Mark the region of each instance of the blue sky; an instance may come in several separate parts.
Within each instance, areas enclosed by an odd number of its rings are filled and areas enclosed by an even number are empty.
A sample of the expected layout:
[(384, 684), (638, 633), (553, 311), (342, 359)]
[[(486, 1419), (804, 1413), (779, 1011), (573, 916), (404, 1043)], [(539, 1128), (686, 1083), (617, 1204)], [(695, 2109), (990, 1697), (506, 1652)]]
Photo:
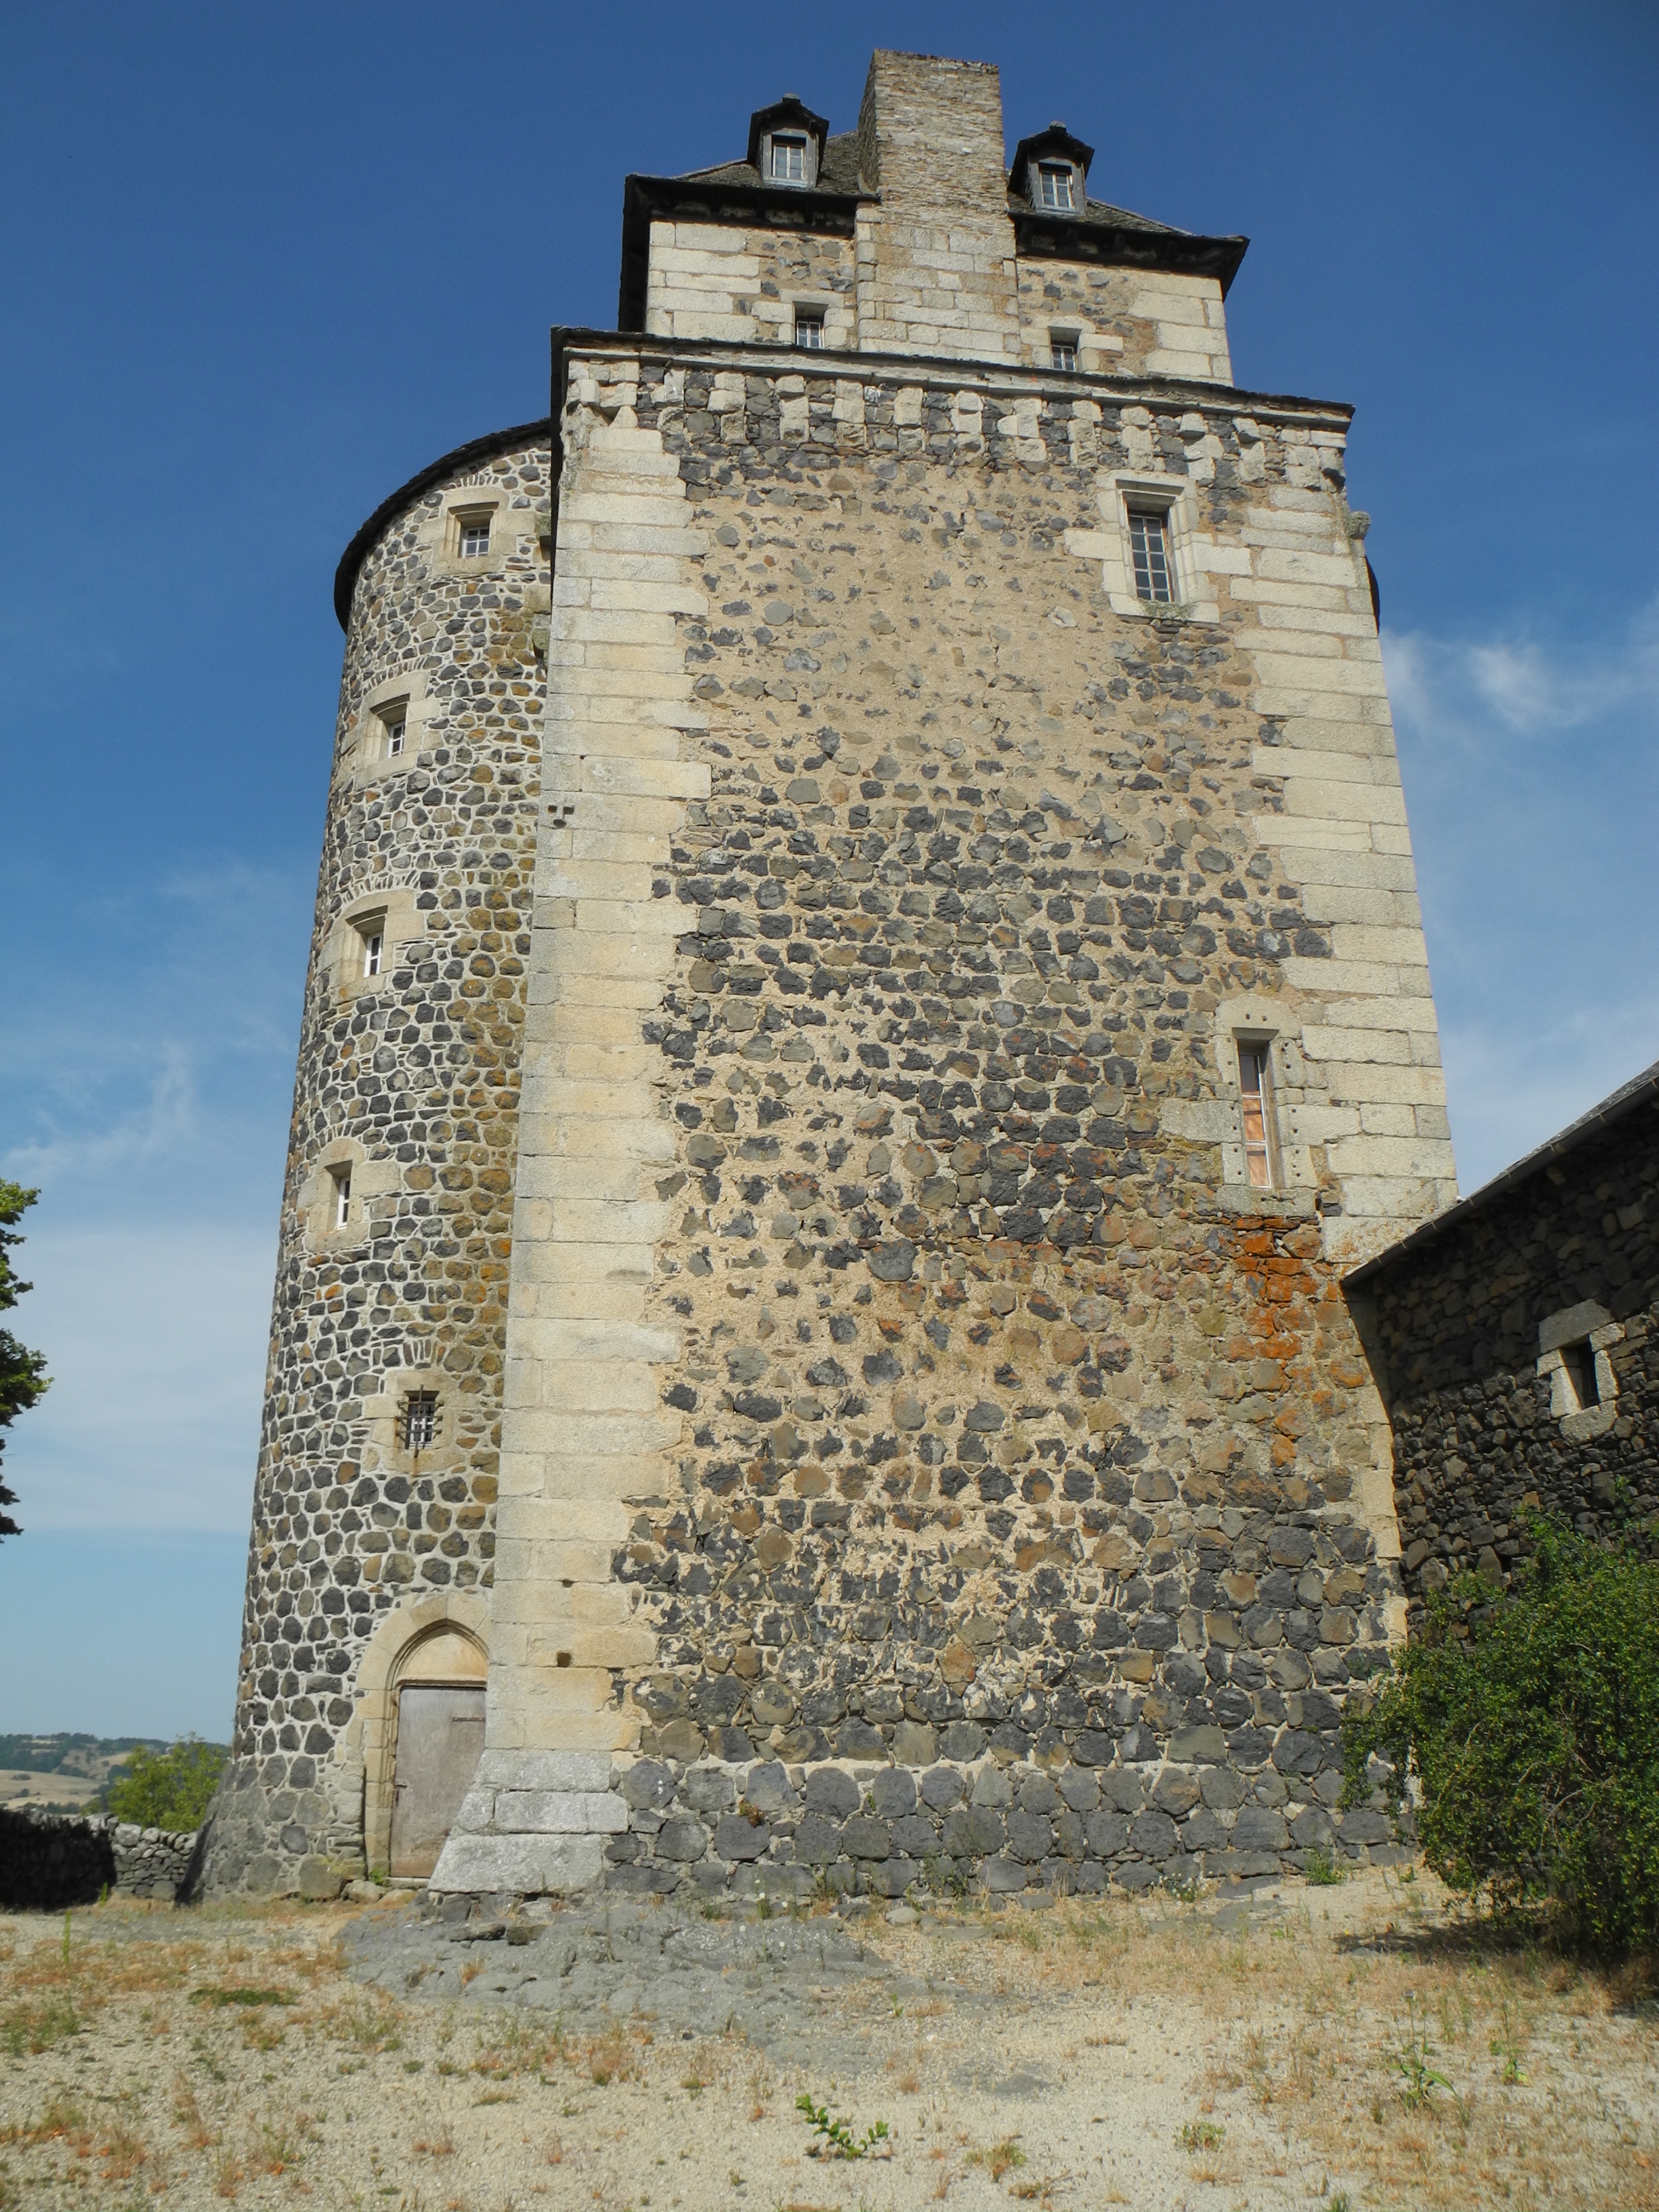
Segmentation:
[(1229, 311), (1239, 383), (1356, 403), (1350, 496), (1367, 508), (1465, 1190), (1658, 1056), (1659, 584), (1655, 380), (1659, 20), (1649, 5), (1189, 5), (1159, 14), (1104, 1), (1062, 21), (976, 4), (576, 8), (293, 0), (281, 9), (96, 4), (15, 12), (9, 23), (3, 376), (12, 524), (0, 537), (6, 986), (0, 1072), (0, 1171), (39, 1186), (19, 1320), (58, 1377), (6, 1455), (27, 1534), (0, 1547), (0, 1725), (226, 1733), (283, 1151), (340, 653), (330, 582), (343, 543), (386, 494), (437, 453), (546, 408), (549, 324), (615, 322), (623, 174), (701, 167), (742, 151), (749, 110), (789, 89), (850, 129), (872, 45), (938, 50), (1000, 63), (1010, 143), (1059, 115), (1095, 145), (1094, 192), (1185, 227), (1252, 237)]

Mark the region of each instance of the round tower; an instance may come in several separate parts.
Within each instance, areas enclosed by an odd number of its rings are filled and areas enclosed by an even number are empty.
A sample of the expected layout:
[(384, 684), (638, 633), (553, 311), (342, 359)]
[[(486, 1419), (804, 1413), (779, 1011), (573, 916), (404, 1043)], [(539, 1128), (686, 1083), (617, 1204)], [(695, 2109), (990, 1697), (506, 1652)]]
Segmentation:
[[(211, 1821), (204, 1877), (209, 1887), (325, 1895), (370, 1866), (425, 1870), (442, 1836), (423, 1837), (450, 1784), (481, 1741), (502, 1388), (502, 1351), (550, 593), (548, 424), (539, 422), (476, 441), (434, 463), (387, 501), (351, 541), (337, 574), (336, 606), (347, 637), (287, 1159), (232, 1759)], [(394, 1820), (402, 1708), (403, 1771), (433, 1770)]]

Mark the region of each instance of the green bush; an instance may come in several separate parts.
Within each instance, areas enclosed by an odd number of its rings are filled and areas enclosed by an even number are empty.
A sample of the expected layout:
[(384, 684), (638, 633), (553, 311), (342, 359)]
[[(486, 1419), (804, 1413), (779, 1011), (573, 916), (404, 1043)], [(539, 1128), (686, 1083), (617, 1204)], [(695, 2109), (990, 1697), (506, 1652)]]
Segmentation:
[(111, 1782), (105, 1798), (107, 1812), (122, 1821), (185, 1833), (198, 1828), (204, 1818), (228, 1758), (228, 1749), (191, 1735), (159, 1753), (140, 1745)]
[(1416, 1828), (1427, 1863), (1450, 1887), (1477, 1895), (1484, 1890), (1498, 1912), (1541, 1900), (1559, 1912), (1573, 1938), (1608, 1954), (1653, 1947), (1659, 1931), (1659, 1565), (1627, 1550), (1603, 1547), (1556, 1523), (1534, 1523), (1534, 1553), (1502, 1597), (1470, 1576), (1430, 1600), (1421, 1635), (1400, 1654), (1369, 1711), (1350, 1709), (1345, 1724), (1345, 1805), (1370, 1796), (1367, 1762), (1375, 1753), (1391, 1764), (1385, 1790), (1397, 1818), (1411, 1778), (1420, 1786)]

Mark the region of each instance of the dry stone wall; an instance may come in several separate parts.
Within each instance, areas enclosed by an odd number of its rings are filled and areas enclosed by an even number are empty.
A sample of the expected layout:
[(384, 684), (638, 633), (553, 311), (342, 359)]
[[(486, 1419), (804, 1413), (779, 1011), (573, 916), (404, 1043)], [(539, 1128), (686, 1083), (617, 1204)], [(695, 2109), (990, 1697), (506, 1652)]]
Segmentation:
[[(362, 1867), (364, 1776), (352, 1749), (356, 1666), (367, 1640), (401, 1601), (491, 1583), (507, 1279), (544, 683), (550, 452), (544, 441), (501, 452), (435, 482), (387, 526), (362, 565), (353, 601), (306, 1000), (283, 1210), (232, 1763), (215, 1807), (206, 1863), (209, 1886), (319, 1889)], [(374, 977), (343, 975), (340, 917), (383, 901), (390, 920), (409, 917)], [(436, 1448), (411, 1455), (399, 1439), (400, 1395), (416, 1387), (441, 1401)], [(319, 1219), (319, 1159), (349, 1164), (354, 1212), (343, 1231)], [(455, 516), (493, 508), (489, 557), (458, 558)], [(409, 699), (406, 750), (389, 758), (372, 702)]]
[[(1356, 1302), (1374, 1332), (1387, 1382), (1406, 1588), (1414, 1601), (1471, 1570), (1502, 1586), (1528, 1547), (1525, 1524), (1533, 1513), (1547, 1512), (1586, 1531), (1652, 1540), (1659, 1514), (1659, 1112), (1652, 1100), (1451, 1221), (1430, 1238), (1382, 1261), (1356, 1288)], [(1606, 1364), (1602, 1403), (1586, 1413), (1563, 1402), (1549, 1352), (1573, 1339), (1590, 1342)]]
[[(1378, 1158), (1331, 1153), (1364, 1137), (1358, 1101), (1333, 1097), (1304, 1038), (1395, 1035), (1396, 974), (1346, 963), (1316, 850), (1370, 841), (1374, 803), (1297, 836), (1278, 757), (1310, 706), (1263, 696), (1261, 606), (1363, 590), (1328, 416), (1241, 428), (1227, 409), (1195, 422), (1146, 390), (1079, 408), (1072, 390), (908, 384), (871, 368), (809, 377), (624, 350), (573, 365), (563, 497), (622, 527), (581, 454), (671, 456), (684, 504), (659, 501), (683, 567), (670, 607), (695, 710), (674, 708), (676, 758), (704, 768), (648, 878), (677, 939), (665, 985), (645, 1023), (662, 1142), (640, 1149), (641, 1220), (655, 1199), (653, 1269), (630, 1341), (654, 1372), (665, 1443), (637, 1451), (617, 1489), (632, 1522), (610, 1571), (656, 1656), (609, 1668), (618, 1765), (592, 1750), (489, 1755), (441, 1871), (533, 1864), (537, 1824), (590, 1829), (617, 1887), (902, 1887), (916, 1879), (1134, 1883), (1205, 1866), (1248, 1872), (1314, 1846), (1386, 1847), (1374, 1813), (1334, 1833), (1341, 1700), (1380, 1666), (1401, 1607), (1382, 1408), (1338, 1284), (1352, 1210), (1376, 1212)], [(1201, 492), (1217, 618), (1154, 623), (1114, 611), (1092, 552), (1103, 482), (1146, 452)], [(1217, 1025), (1241, 1001), (1275, 1010), (1308, 1179), (1263, 1200), (1229, 1177), (1237, 1116)], [(1357, 690), (1357, 782), (1369, 792), (1393, 751), (1361, 646), (1319, 652), (1323, 697)]]

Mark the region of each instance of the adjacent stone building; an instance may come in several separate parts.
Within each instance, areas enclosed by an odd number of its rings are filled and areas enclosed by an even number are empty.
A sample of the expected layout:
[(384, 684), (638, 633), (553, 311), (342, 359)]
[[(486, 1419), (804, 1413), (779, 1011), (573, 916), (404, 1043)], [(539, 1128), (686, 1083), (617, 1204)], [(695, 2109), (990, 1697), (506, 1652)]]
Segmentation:
[(1659, 1066), (1653, 1067), (1480, 1190), (1350, 1275), (1346, 1286), (1375, 1357), (1391, 1420), (1405, 1584), (1414, 1601), (1470, 1569), (1503, 1586), (1525, 1550), (1528, 1516), (1544, 1512), (1592, 1534), (1650, 1536), (1659, 1523)]
[[(1224, 307), (1246, 241), (1191, 235), (1090, 198), (1091, 148), (1057, 123), (1006, 150), (994, 68), (878, 52), (853, 133), (788, 96), (752, 117), (744, 159), (684, 178), (628, 180), (617, 331), (555, 331), (551, 416), (447, 456), (388, 501), (348, 550), (337, 589), (348, 647), (285, 1200), (234, 1759), (209, 1843), (210, 1881), (325, 1891), (367, 1862), (459, 1890), (1013, 1887), (1266, 1871), (1333, 1839), (1340, 1705), (1404, 1625), (1388, 1423), (1340, 1277), (1455, 1197), (1432, 1005), (1363, 536), (1344, 473), (1348, 408), (1235, 385)], [(1355, 1814), (1339, 1841), (1381, 1842), (1377, 1816)]]

